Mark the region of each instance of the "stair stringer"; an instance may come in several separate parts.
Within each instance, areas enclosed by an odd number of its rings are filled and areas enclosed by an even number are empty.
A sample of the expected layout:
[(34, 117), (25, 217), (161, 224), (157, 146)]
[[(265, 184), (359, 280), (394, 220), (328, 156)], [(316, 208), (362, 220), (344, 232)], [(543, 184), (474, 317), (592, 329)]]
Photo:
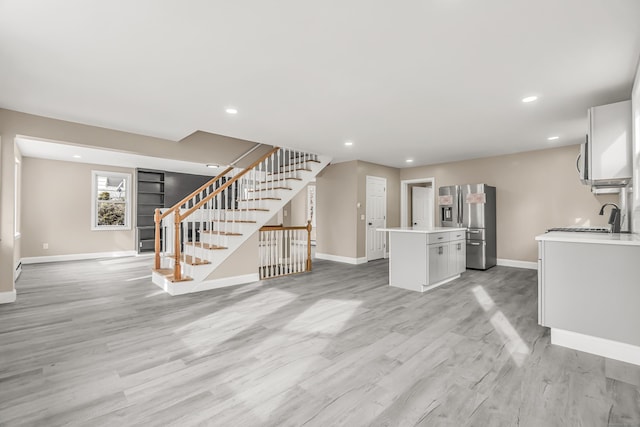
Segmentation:
[[(281, 189), (269, 190), (269, 195), (280, 198), (280, 200), (264, 200), (260, 202), (260, 207), (269, 210), (252, 212), (255, 223), (234, 223), (241, 236), (224, 236), (224, 246), (228, 249), (214, 250), (192, 247), (185, 247), (185, 254), (194, 256), (209, 261), (211, 264), (197, 265), (189, 265), (181, 261), (182, 274), (193, 279), (175, 283), (157, 271), (152, 271), (152, 281), (171, 295), (177, 295), (196, 292), (251, 282), (259, 280), (258, 267), (256, 263), (255, 276), (247, 277), (238, 276), (225, 279), (206, 280), (207, 278), (253, 235), (259, 231), (269, 220), (313, 180), (331, 161), (331, 157), (318, 155), (319, 163), (310, 163), (306, 166), (310, 171), (302, 170), (295, 173), (300, 180), (287, 180), (287, 186), (292, 189)], [(175, 260), (171, 257), (162, 257), (162, 268), (173, 268)], [(207, 218), (208, 212), (202, 209), (193, 214), (192, 220), (198, 222), (201, 218), (197, 215)], [(208, 240), (201, 236), (201, 242)]]

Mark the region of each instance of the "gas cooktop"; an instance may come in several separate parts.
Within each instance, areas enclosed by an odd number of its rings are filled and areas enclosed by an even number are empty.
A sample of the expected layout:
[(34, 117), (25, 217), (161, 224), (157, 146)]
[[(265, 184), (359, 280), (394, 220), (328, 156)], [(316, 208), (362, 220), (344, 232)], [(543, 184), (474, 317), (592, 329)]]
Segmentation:
[(605, 227), (558, 227), (552, 228), (547, 230), (547, 232), (557, 231), (564, 232), (580, 232), (603, 233), (610, 233), (610, 229)]

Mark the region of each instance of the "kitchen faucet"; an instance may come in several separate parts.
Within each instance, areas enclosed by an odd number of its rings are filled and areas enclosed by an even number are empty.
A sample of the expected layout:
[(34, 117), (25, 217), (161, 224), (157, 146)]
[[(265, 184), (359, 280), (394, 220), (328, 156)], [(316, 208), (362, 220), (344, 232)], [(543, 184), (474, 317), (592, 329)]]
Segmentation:
[(600, 210), (599, 215), (603, 215), (605, 207), (610, 205), (612, 207), (608, 223), (611, 227), (611, 233), (620, 233), (621, 229), (620, 220), (620, 208), (614, 203), (607, 203), (602, 206)]

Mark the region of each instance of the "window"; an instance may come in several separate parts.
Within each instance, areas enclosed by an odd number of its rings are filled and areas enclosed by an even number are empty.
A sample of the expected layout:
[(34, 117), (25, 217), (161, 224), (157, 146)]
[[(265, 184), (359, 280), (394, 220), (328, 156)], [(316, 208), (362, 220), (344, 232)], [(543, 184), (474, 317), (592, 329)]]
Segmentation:
[(130, 221), (131, 175), (127, 174), (112, 172), (92, 171), (92, 230), (127, 230), (131, 229)]

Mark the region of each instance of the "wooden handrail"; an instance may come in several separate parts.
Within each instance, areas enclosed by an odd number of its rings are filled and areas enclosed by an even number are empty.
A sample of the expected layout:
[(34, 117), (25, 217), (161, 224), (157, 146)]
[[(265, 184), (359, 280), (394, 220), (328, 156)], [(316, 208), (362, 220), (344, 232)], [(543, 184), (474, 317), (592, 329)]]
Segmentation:
[(307, 230), (309, 225), (303, 226), (292, 226), (272, 225), (266, 225), (262, 227), (261, 227), (259, 231), (270, 231), (289, 230)]
[(185, 197), (173, 206), (163, 213), (161, 214), (160, 219), (163, 219), (167, 216), (172, 212), (179, 209), (179, 207), (186, 203), (192, 198), (203, 191), (208, 187), (216, 182), (221, 178), (234, 169), (230, 166), (221, 173), (219, 174)]
[(242, 171), (226, 182), (212, 193), (211, 193), (191, 208), (181, 215), (181, 219), (184, 219), (188, 217), (194, 212), (223, 191), (259, 164), (270, 156), (278, 151), (281, 147), (275, 147)]

